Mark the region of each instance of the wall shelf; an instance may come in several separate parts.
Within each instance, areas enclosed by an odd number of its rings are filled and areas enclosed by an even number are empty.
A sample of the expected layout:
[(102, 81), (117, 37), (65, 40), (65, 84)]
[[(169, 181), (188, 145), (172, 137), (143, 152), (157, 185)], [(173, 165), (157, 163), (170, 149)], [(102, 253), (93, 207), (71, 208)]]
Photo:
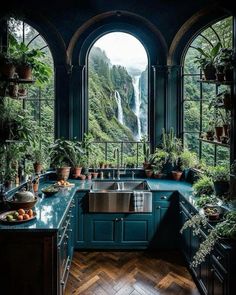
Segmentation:
[(225, 147), (230, 148), (230, 145), (229, 144), (225, 144), (218, 141), (213, 140), (209, 140), (201, 138), (198, 138), (200, 139), (198, 140), (203, 142), (212, 144), (221, 146)]
[(211, 84), (220, 85), (232, 85), (233, 83), (233, 81), (224, 81), (210, 80), (198, 80), (198, 82), (203, 83)]
[(7, 78), (1, 77), (0, 81), (1, 80), (2, 81), (8, 82), (12, 82), (22, 84), (31, 84), (35, 83), (36, 80), (31, 79), (27, 79), (13, 78)]

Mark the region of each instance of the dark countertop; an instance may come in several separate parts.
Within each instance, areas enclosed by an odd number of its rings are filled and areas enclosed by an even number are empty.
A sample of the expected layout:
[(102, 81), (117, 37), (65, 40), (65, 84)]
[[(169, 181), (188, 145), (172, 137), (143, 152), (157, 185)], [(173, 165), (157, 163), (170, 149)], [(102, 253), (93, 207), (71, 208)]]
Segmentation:
[[(75, 183), (75, 186), (69, 189), (64, 189), (60, 192), (53, 196), (45, 197), (44, 194), (39, 194), (38, 202), (35, 207), (37, 218), (31, 221), (18, 224), (6, 224), (0, 223), (0, 231), (8, 230), (21, 231), (57, 231), (60, 226), (63, 219), (65, 215), (76, 192), (80, 192), (87, 191), (90, 189), (92, 182), (91, 180), (82, 181), (80, 180), (69, 180), (70, 182)], [(183, 195), (187, 197), (191, 196), (192, 188), (191, 184), (184, 182), (179, 182), (171, 180), (164, 180), (146, 179), (151, 190), (152, 191), (179, 191)], [(40, 184), (39, 191), (43, 188), (55, 182), (56, 181), (50, 181), (40, 180)], [(11, 194), (10, 190), (8, 193), (9, 197)], [(137, 181), (142, 179), (134, 179)], [(15, 189), (12, 191), (14, 194)], [(105, 182), (108, 179), (104, 179)]]

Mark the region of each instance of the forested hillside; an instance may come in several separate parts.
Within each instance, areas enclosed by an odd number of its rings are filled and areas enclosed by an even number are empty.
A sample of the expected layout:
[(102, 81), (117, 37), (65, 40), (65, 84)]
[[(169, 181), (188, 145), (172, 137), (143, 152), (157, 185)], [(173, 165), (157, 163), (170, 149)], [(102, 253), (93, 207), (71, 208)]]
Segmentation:
[(125, 67), (117, 65), (111, 65), (110, 61), (106, 55), (106, 53), (97, 47), (92, 47), (89, 57), (89, 130), (97, 141), (135, 141), (138, 126), (137, 117), (134, 111), (135, 105), (135, 96), (132, 78), (128, 73)]

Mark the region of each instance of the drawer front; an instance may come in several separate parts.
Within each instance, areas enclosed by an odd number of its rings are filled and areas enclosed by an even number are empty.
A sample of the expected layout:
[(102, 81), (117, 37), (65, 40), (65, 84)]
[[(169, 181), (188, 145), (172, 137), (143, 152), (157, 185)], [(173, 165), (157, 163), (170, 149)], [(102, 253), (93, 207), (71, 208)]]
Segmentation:
[(175, 193), (171, 191), (172, 192), (168, 191), (164, 191), (162, 192), (153, 192), (153, 201), (155, 202), (159, 201), (157, 202), (168, 202), (172, 201), (175, 197)]
[(217, 246), (214, 249), (213, 254), (212, 252), (212, 257), (218, 264), (222, 269), (226, 271), (228, 268), (227, 254), (223, 254), (219, 249)]

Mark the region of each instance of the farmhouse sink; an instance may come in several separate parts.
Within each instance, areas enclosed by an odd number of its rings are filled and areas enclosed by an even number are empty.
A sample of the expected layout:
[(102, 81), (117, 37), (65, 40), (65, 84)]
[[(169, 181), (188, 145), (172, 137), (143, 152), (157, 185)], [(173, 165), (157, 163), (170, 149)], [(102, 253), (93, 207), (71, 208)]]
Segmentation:
[(152, 212), (152, 195), (147, 185), (146, 181), (93, 181), (91, 189), (89, 193), (89, 212), (125, 212), (127, 213), (135, 211), (134, 206), (134, 201), (135, 195), (140, 194), (143, 198), (143, 205), (140, 212)]
[(104, 192), (105, 191), (132, 191), (136, 190), (145, 191), (149, 191), (148, 185), (147, 185), (146, 181), (93, 181), (91, 189), (91, 191), (98, 191), (100, 190)]

